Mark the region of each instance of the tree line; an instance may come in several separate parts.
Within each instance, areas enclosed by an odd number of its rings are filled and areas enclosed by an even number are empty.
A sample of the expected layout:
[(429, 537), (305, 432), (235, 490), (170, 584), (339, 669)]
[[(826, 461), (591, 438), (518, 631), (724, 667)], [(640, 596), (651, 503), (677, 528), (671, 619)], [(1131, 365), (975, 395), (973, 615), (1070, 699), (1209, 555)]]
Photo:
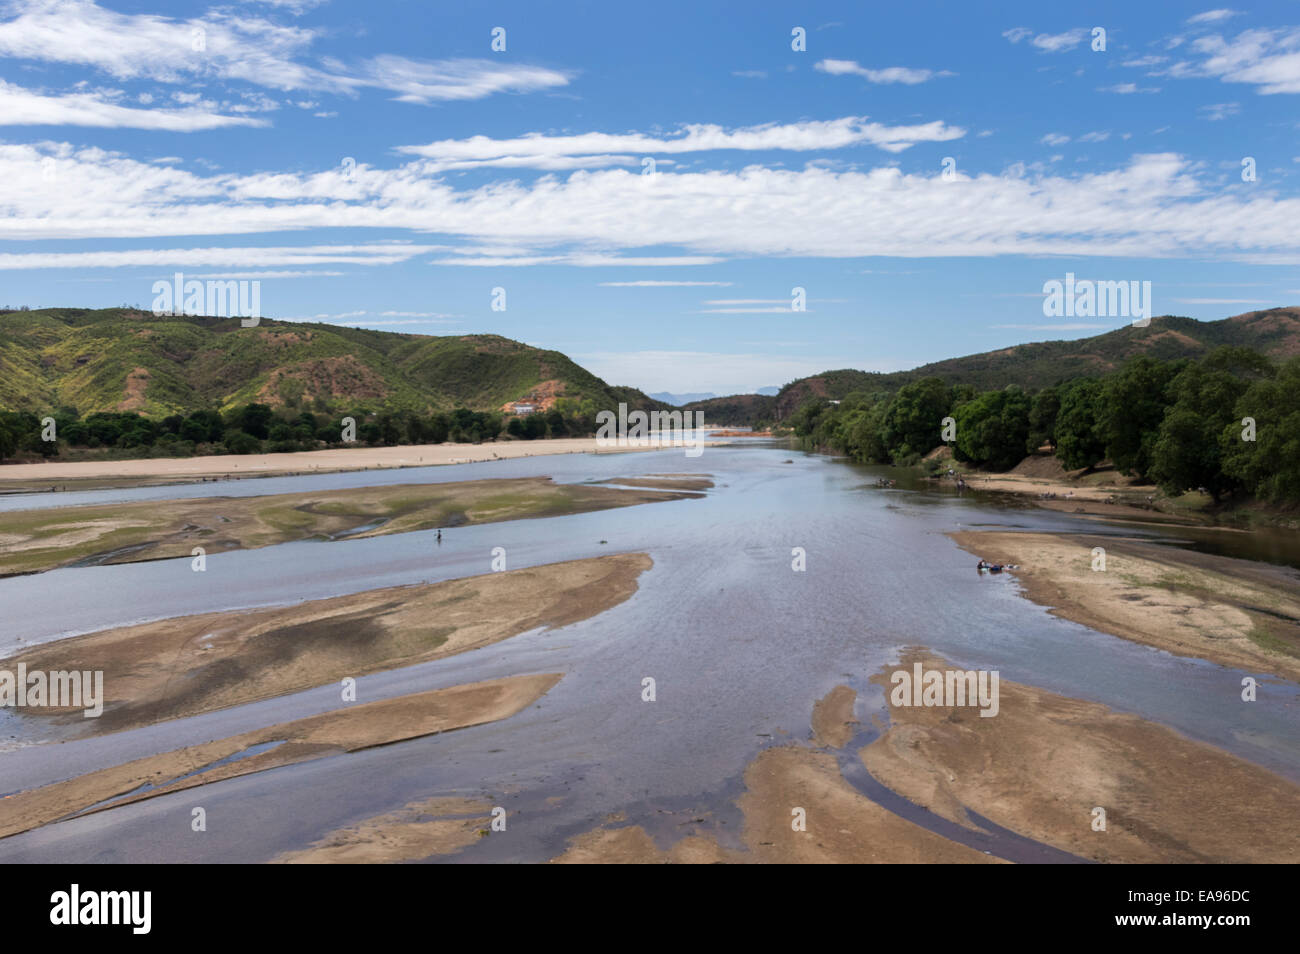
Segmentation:
[(818, 397), (802, 403), (788, 423), (807, 446), (835, 450), (861, 462), (913, 465), (941, 444), (951, 444), (955, 459), (989, 470), (1006, 470), (1045, 446), (1069, 469), (1091, 468), (1108, 459), (1122, 473), (1153, 483), (1170, 496), (1201, 489), (1217, 501), (1246, 494), (1275, 503), (1300, 503), (1300, 357), (1278, 365), (1248, 348), (1222, 347), (1198, 361), (1134, 357), (1110, 374), (1078, 378), (1030, 393), (1015, 385), (979, 393), (967, 385), (950, 386), (938, 377), (925, 378), (890, 392), (853, 392), (834, 405)]
[(520, 416), (463, 408), (425, 413), (409, 410), (358, 410), (333, 414), (311, 413), (257, 403), (152, 418), (133, 412), (97, 412), (81, 417), (74, 408), (60, 407), (43, 416), (29, 411), (0, 411), (0, 461), (18, 456), (58, 457), (61, 449), (81, 451), (107, 450), (114, 458), (302, 451), (356, 444), (372, 446), (453, 442), (474, 443), (505, 438), (527, 440), (595, 434), (595, 402), (560, 398), (549, 411)]

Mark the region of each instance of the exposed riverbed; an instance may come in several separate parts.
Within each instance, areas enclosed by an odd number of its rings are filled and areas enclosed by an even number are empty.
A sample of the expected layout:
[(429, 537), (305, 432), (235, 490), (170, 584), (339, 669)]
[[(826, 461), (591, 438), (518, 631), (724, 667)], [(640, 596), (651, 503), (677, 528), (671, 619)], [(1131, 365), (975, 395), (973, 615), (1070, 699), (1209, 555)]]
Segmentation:
[[(189, 485), (186, 496), (294, 493), (324, 487), (547, 475), (562, 483), (687, 472), (710, 475), (715, 485), (701, 498), (559, 517), (456, 528), (438, 544), (432, 532), (280, 545), (211, 555), (204, 573), (193, 573), (188, 559), (70, 569), (0, 580), (0, 654), (69, 634), (171, 616), (271, 605), (490, 572), (494, 548), (501, 547), (511, 568), (625, 552), (645, 552), (654, 560), (632, 598), (595, 617), (560, 629), (532, 631), (470, 653), (358, 679), (364, 700), (527, 673), (565, 673), (540, 702), (505, 721), (233, 779), (75, 819), (0, 841), (0, 861), (261, 861), (305, 847), (327, 833), (438, 795), (484, 798), (510, 812), (510, 829), (474, 844), (474, 860), (546, 860), (612, 812), (636, 819), (656, 841), (682, 836), (684, 820), (699, 818), (721, 845), (733, 845), (741, 820), (735, 804), (747, 765), (769, 745), (809, 739), (812, 704), (842, 683), (857, 690), (859, 719), (885, 713), (883, 696), (870, 677), (916, 644), (963, 667), (1001, 670), (1003, 678), (1137, 714), (1300, 781), (1300, 709), (1293, 684), (1278, 685), (1283, 703), (1242, 705), (1238, 671), (1140, 646), (1061, 619), (1021, 597), (1014, 579), (977, 575), (972, 557), (945, 536), (950, 531), (998, 527), (1178, 537), (1180, 528), (1117, 526), (902, 481), (896, 490), (875, 487), (878, 471), (772, 446), (729, 446), (686, 459), (681, 450), (618, 455), (571, 455), (435, 468)], [(337, 704), (337, 689), (327, 687), (138, 730), (0, 753), (0, 794), (108, 764), (317, 713)], [(182, 487), (90, 492), (76, 503), (175, 498)], [(190, 809), (207, 808), (208, 832), (190, 832)], [(4, 737), (38, 731), (0, 715)], [(655, 679), (657, 701), (641, 701), (646, 677)], [(804, 550), (806, 570), (792, 570), (793, 549)], [(40, 506), (69, 493), (20, 498)]]

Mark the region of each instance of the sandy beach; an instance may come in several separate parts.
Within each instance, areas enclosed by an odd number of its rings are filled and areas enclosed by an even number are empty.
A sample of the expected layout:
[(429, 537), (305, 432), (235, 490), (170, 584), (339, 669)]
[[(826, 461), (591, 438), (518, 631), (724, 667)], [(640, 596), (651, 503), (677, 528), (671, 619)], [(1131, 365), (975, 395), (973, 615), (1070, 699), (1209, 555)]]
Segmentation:
[[(1024, 595), (1060, 616), (1110, 634), (1181, 655), (1197, 657), (1249, 672), (1268, 673), (1300, 682), (1300, 587), (1294, 570), (1113, 537), (998, 531), (967, 531), (948, 534), (961, 548), (992, 562), (1015, 564), (1020, 568), (1010, 571), (1023, 586)], [(1094, 570), (1094, 546), (1105, 549), (1105, 571)]]
[(104, 671), (105, 710), (97, 720), (53, 707), (30, 709), (33, 718), (61, 718), (85, 733), (113, 732), (251, 702), (374, 672), (407, 666), (478, 648), (542, 626), (558, 627), (588, 618), (628, 598), (636, 591), (638, 577), (653, 564), (646, 554), (616, 554), (418, 586), (393, 587), (277, 608), (197, 615), (98, 632), (45, 644), (11, 658), (10, 667), (23, 663), (31, 670), (87, 669)]
[[(1300, 860), (1300, 833), (1292, 823), (1300, 811), (1300, 787), (1255, 765), (1140, 717), (1001, 679), (999, 714), (983, 719), (974, 709), (948, 706), (890, 706), (890, 729), (860, 754), (875, 779), (935, 813), (973, 828), (968, 809), (1003, 827), (1084, 858), (1102, 862), (1147, 863), (1295, 863)], [(905, 655), (898, 668), (908, 669), (917, 661), (927, 669), (952, 669), (951, 664), (920, 650)], [(1095, 808), (1105, 809), (1105, 831), (1094, 829)], [(887, 672), (873, 678), (890, 698)]]

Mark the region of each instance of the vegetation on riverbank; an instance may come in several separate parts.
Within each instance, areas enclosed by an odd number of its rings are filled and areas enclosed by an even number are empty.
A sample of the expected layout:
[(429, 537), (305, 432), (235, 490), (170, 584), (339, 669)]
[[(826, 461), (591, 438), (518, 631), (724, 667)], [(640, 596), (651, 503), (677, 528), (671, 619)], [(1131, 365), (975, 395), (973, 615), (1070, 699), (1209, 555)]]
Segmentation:
[[(1155, 486), (1172, 498), (1197, 490), (1216, 503), (1254, 498), (1285, 507), (1300, 504), (1300, 357), (1278, 364), (1249, 349), (1224, 347), (1197, 361), (1134, 357), (1105, 377), (1085, 377), (1029, 393), (1016, 385), (984, 392), (931, 377), (905, 385), (896, 391), (854, 392), (835, 404), (815, 397), (804, 402), (789, 422), (807, 447), (829, 448), (862, 462), (916, 465), (933, 449), (947, 443), (956, 461), (991, 470), (1006, 470), (1042, 446), (1049, 447), (1067, 469), (1091, 468), (1108, 459), (1119, 472)], [(933, 472), (944, 466), (938, 460), (925, 464)]]

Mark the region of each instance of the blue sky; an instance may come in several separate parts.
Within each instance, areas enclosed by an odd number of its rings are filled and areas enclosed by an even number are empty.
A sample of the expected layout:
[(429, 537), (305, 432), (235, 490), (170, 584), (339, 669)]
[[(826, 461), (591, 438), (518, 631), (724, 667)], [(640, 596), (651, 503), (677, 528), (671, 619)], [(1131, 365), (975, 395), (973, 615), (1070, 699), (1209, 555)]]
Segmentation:
[[(1127, 318), (1044, 318), (1042, 284), (1065, 277), (1152, 282), (1154, 311), (1211, 319), (1300, 301), (1300, 5), (1115, 4), (848, 4), (260, 2), (205, 4), (17, 0), (0, 6), (0, 305), (150, 305), (155, 280), (228, 276), (261, 282), (262, 314), (429, 334), (496, 333), (565, 352), (610, 381), (654, 391), (743, 392), (838, 366), (887, 371), (1030, 340), (1083, 337), (1126, 324)], [(806, 289), (807, 311), (790, 310), (794, 287)], [(493, 288), (506, 289), (506, 310), (491, 309)], [(805, 50), (792, 50), (793, 28), (805, 30)], [(492, 50), (495, 27), (504, 28), (505, 50)]]

